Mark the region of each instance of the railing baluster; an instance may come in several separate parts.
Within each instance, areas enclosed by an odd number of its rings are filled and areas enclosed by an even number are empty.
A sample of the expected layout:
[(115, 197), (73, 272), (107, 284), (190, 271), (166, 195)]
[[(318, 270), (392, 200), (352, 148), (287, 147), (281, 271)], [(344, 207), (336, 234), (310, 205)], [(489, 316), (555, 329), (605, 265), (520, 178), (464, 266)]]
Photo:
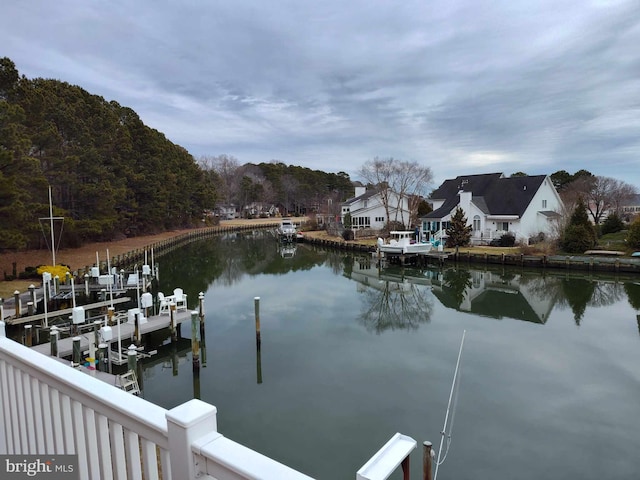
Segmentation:
[(59, 391), (53, 388), (50, 388), (50, 400), (53, 430), (55, 453), (58, 454), (65, 454), (65, 439), (62, 424), (62, 406)]
[(97, 440), (98, 450), (100, 454), (101, 476), (102, 480), (113, 480), (112, 457), (109, 436), (109, 425), (108, 418), (101, 414), (97, 414)]
[(74, 452), (78, 455), (79, 473), (79, 477), (83, 479), (89, 479), (88, 461), (86, 449), (86, 441), (84, 425), (85, 420), (83, 413), (83, 407), (81, 403), (76, 400), (71, 400), (71, 409), (73, 420), (73, 429), (75, 437), (75, 445), (76, 451)]
[(28, 453), (32, 455), (37, 453), (35, 438), (36, 440), (36, 435), (34, 423), (34, 412), (35, 412), (31, 387), (31, 377), (27, 374), (23, 374), (22, 377), (24, 397), (24, 409), (26, 416), (27, 431)]
[(11, 366), (4, 361), (0, 361), (0, 384), (7, 387), (1, 389), (2, 398), (0, 399), (2, 403), (3, 429), (3, 437), (0, 441), (0, 451), (6, 452), (9, 454), (14, 454), (13, 441), (14, 436), (13, 427), (13, 419), (11, 413), (11, 397), (9, 393), (11, 389), (10, 382), (9, 382)]
[(32, 412), (34, 418), (35, 438), (31, 440), (31, 444), (35, 444), (35, 449), (34, 454), (40, 454), (45, 452), (45, 438), (43, 420), (43, 412), (40, 393), (39, 382), (36, 378), (32, 377), (31, 378)]
[(112, 423), (110, 431), (110, 435), (112, 448), (112, 464), (114, 471), (116, 480), (127, 480), (126, 463), (126, 459), (124, 443), (124, 435), (123, 428), (120, 424)]
[(98, 445), (98, 440), (96, 432), (96, 422), (95, 413), (93, 409), (86, 407), (84, 408), (85, 438), (85, 451), (87, 452), (88, 464), (91, 479), (100, 479), (100, 467)]
[(142, 466), (144, 473), (144, 478), (147, 480), (158, 480), (159, 477), (158, 472), (157, 463), (157, 458), (156, 447), (154, 443), (146, 439), (141, 439)]
[(52, 412), (52, 401), (49, 386), (45, 383), (40, 383), (40, 407), (42, 411), (42, 415), (44, 444), (44, 449), (42, 452), (49, 454), (55, 454), (56, 450), (54, 438), (54, 434)]
[(16, 453), (21, 454), (27, 454), (29, 450), (27, 434), (26, 417), (24, 398), (23, 379), (23, 373), (16, 369), (14, 371), (14, 380), (15, 384), (14, 388), (15, 396), (15, 404), (14, 408), (17, 416), (19, 427), (19, 441), (16, 446), (17, 449)]
[(125, 439), (126, 459), (128, 478), (130, 480), (142, 480), (142, 468), (140, 454), (140, 447), (137, 434), (131, 430), (125, 429)]
[(63, 453), (68, 454), (76, 454), (73, 433), (73, 422), (71, 410), (71, 399), (66, 395), (59, 392), (61, 405), (61, 428), (64, 438), (64, 448)]

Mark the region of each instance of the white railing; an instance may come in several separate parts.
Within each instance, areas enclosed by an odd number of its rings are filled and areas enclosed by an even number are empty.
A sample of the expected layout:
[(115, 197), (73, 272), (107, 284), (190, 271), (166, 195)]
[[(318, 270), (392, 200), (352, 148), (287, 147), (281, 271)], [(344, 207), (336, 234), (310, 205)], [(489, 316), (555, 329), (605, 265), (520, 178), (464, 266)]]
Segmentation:
[(0, 320), (0, 454), (37, 455), (77, 454), (80, 479), (176, 480), (191, 480), (214, 477), (227, 480), (262, 479), (311, 480), (307, 476), (222, 436), (217, 430), (217, 412), (216, 407), (195, 399), (169, 410), (164, 409), (11, 340), (6, 337), (4, 323)]

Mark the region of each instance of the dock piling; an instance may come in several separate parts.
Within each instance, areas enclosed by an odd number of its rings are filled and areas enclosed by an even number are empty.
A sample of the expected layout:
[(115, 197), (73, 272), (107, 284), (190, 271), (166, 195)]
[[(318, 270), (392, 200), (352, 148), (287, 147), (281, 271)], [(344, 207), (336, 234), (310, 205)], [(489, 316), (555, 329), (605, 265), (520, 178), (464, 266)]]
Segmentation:
[(191, 336), (192, 356), (193, 370), (198, 371), (200, 367), (200, 332), (198, 312), (193, 310), (191, 313)]
[(433, 475), (432, 464), (433, 456), (432, 443), (428, 441), (423, 441), (423, 480), (433, 480)]
[(81, 363), (81, 337), (77, 336), (72, 339), (74, 340), (73, 341), (72, 358), (73, 367), (78, 367)]
[(53, 357), (58, 357), (58, 344), (59, 332), (57, 327), (56, 326), (52, 326), (50, 332), (50, 355)]
[(33, 330), (33, 326), (31, 325), (25, 325), (24, 329), (24, 333), (25, 339), (24, 343), (27, 347), (31, 347), (33, 342), (33, 333), (32, 335)]
[(16, 289), (14, 292), (14, 296), (15, 316), (20, 318), (21, 314), (21, 307), (20, 292)]
[(261, 348), (261, 340), (260, 317), (259, 311), (260, 303), (260, 297), (254, 297), (255, 322), (256, 338), (256, 347), (259, 352)]

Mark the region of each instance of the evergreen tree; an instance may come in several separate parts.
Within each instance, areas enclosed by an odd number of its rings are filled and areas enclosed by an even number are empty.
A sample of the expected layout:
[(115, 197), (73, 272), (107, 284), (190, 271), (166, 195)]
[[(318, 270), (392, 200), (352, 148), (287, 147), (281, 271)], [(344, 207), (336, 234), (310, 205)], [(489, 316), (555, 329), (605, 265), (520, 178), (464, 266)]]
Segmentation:
[(560, 248), (567, 253), (582, 253), (596, 245), (597, 241), (596, 233), (594, 227), (589, 221), (585, 205), (582, 197), (579, 197), (568, 224), (561, 236), (560, 241)]
[(471, 238), (472, 226), (467, 225), (467, 220), (462, 209), (458, 206), (451, 219), (450, 227), (445, 230), (448, 237), (447, 242), (447, 246), (452, 247), (456, 247), (465, 246), (469, 244)]

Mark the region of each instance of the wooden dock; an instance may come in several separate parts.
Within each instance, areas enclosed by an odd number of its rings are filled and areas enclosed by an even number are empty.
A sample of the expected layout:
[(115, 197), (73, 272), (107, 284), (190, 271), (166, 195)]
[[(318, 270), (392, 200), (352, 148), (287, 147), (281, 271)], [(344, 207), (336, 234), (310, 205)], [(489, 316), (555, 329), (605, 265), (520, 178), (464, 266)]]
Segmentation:
[[(146, 322), (140, 325), (140, 335), (144, 335), (156, 331), (170, 327), (170, 315), (168, 314), (149, 316)], [(111, 326), (112, 339), (106, 342), (111, 350), (113, 343), (118, 343), (118, 334), (120, 337), (121, 341), (129, 341), (133, 344), (134, 334), (134, 325), (127, 323), (121, 323), (119, 327), (117, 325)], [(72, 355), (73, 349), (73, 337), (58, 339), (58, 357), (66, 357)], [(94, 333), (93, 331), (77, 335), (81, 338), (80, 347), (82, 351), (89, 350), (89, 343), (94, 341)], [(179, 310), (174, 313), (174, 318), (177, 326), (182, 323), (191, 319), (191, 310)], [(48, 342), (31, 347), (35, 350), (46, 355), (50, 355), (51, 351), (51, 344)], [(130, 344), (126, 344), (125, 349)]]

